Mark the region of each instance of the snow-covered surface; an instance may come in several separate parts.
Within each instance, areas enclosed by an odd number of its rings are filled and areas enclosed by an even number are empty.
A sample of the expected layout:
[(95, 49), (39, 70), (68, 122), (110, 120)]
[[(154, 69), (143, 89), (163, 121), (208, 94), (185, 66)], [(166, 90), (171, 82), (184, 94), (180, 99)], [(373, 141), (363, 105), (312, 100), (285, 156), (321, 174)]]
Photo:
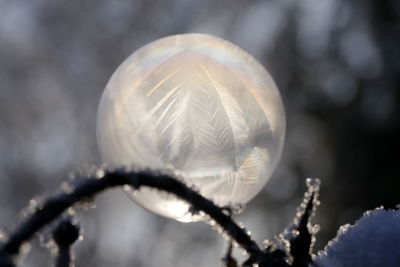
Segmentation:
[(368, 211), (356, 222), (354, 226), (348, 225), (344, 225), (339, 229), (337, 237), (328, 243), (328, 244), (315, 260), (316, 265), (322, 267), (343, 267), (347, 266), (355, 267), (359, 266), (366, 267), (374, 266), (387, 267), (396, 267), (400, 266), (400, 210), (386, 210), (379, 208), (372, 211)]

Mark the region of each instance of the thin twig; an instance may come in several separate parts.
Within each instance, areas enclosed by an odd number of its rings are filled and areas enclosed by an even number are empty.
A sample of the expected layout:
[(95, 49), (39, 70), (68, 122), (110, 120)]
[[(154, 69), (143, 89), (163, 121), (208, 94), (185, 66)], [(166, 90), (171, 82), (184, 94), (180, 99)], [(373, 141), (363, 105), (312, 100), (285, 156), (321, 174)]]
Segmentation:
[[(226, 267), (237, 267), (237, 263), (236, 259), (232, 257), (233, 245), (232, 239), (230, 237), (229, 240), (227, 242), (227, 248), (223, 259), (224, 265)], [(225, 210), (227, 211), (227, 215), (230, 217), (232, 217), (232, 213), (233, 213), (232, 209), (230, 207), (226, 207)]]
[(27, 217), (25, 221), (19, 225), (9, 237), (6, 243), (0, 247), (0, 256), (13, 256), (17, 255), (22, 244), (29, 239), (44, 226), (52, 221), (64, 212), (68, 208), (83, 199), (91, 198), (108, 188), (112, 188), (118, 186), (129, 185), (136, 189), (142, 186), (150, 187), (171, 193), (191, 204), (192, 210), (198, 211), (202, 211), (218, 224), (225, 232), (253, 258), (263, 261), (264, 255), (259, 247), (244, 230), (240, 227), (227, 215), (222, 210), (211, 201), (203, 197), (197, 192), (171, 176), (160, 173), (156, 173), (148, 170), (144, 171), (128, 171), (124, 169), (117, 169), (115, 170), (105, 170), (105, 174), (102, 178), (98, 178), (94, 175), (90, 178), (85, 180), (79, 184), (70, 192), (63, 192), (47, 199), (44, 203), (42, 207)]
[(70, 267), (74, 266), (73, 261), (74, 255), (73, 257), (72, 247), (73, 243), (79, 238), (80, 232), (79, 226), (73, 223), (71, 219), (67, 217), (67, 219), (61, 221), (53, 232), (53, 239), (58, 248), (57, 251), (56, 263), (55, 266), (58, 267)]
[(237, 261), (232, 256), (233, 245), (231, 240), (228, 241), (228, 246), (226, 250), (225, 255), (223, 259), (224, 265), (226, 267), (237, 267)]
[(308, 201), (307, 206), (302, 217), (301, 218), (298, 225), (296, 229), (298, 231), (298, 235), (294, 238), (290, 240), (290, 251), (293, 257), (293, 261), (292, 265), (298, 267), (304, 267), (308, 266), (311, 262), (310, 247), (311, 249), (312, 235), (308, 229), (308, 225), (313, 206), (314, 194), (312, 194), (310, 200)]
[(308, 178), (307, 181), (308, 190), (305, 194), (303, 202), (299, 209), (302, 215), (296, 219), (295, 223), (296, 227), (294, 229), (297, 233), (294, 237), (289, 240), (290, 244), (290, 252), (293, 258), (292, 267), (305, 267), (309, 266), (312, 261), (311, 254), (311, 250), (312, 248), (314, 235), (311, 224), (311, 220), (316, 207), (318, 204), (318, 200), (319, 186), (320, 182), (319, 179), (312, 179)]

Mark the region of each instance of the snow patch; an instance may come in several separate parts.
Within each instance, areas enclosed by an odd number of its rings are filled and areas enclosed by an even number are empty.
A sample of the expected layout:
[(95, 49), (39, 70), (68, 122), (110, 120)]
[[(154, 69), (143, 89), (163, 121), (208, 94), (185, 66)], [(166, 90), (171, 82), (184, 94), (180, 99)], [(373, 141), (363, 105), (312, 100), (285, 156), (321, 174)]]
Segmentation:
[(356, 267), (375, 266), (396, 267), (400, 266), (400, 210), (385, 210), (381, 207), (372, 211), (368, 211), (353, 225), (345, 225), (339, 229), (337, 237), (328, 243), (324, 250), (319, 252), (319, 254), (315, 259), (315, 265), (321, 267)]

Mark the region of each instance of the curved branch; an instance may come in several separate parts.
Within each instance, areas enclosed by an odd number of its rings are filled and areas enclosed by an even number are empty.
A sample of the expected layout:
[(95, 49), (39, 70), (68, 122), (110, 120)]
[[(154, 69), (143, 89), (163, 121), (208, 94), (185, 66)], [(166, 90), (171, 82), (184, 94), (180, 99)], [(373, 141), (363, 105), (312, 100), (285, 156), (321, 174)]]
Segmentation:
[(62, 214), (65, 210), (81, 200), (93, 197), (106, 189), (125, 185), (129, 185), (136, 189), (145, 186), (157, 189), (171, 193), (190, 204), (192, 210), (197, 211), (202, 211), (208, 215), (239, 245), (249, 253), (250, 257), (257, 259), (261, 262), (265, 256), (259, 247), (244, 230), (235, 223), (229, 216), (225, 214), (221, 208), (217, 206), (211, 201), (202, 196), (194, 190), (188, 187), (183, 183), (168, 175), (147, 170), (137, 171), (128, 171), (124, 169), (117, 169), (115, 170), (105, 170), (103, 177), (98, 178), (94, 175), (88, 179), (85, 179), (80, 183), (70, 192), (64, 192), (49, 198), (44, 202), (43, 206), (30, 215), (24, 222), (19, 225), (9, 237), (6, 243), (0, 247), (0, 255), (4, 255), (13, 256), (17, 255), (22, 244), (31, 238), (36, 232)]

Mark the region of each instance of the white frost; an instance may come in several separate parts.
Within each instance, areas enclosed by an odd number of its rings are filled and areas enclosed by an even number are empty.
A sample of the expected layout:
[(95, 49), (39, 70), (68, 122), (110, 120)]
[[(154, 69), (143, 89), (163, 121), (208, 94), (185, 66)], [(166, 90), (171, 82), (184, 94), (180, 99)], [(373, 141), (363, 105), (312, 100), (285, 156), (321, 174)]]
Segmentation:
[(346, 227), (341, 227), (336, 238), (329, 242), (323, 251), (319, 252), (319, 256), (315, 260), (316, 266), (327, 267), (344, 267), (348, 266), (355, 267), (360, 266), (364, 267), (369, 266), (391, 267), (400, 266), (400, 210), (386, 210), (379, 208), (375, 210), (367, 212), (356, 222), (354, 226), (346, 225)]

